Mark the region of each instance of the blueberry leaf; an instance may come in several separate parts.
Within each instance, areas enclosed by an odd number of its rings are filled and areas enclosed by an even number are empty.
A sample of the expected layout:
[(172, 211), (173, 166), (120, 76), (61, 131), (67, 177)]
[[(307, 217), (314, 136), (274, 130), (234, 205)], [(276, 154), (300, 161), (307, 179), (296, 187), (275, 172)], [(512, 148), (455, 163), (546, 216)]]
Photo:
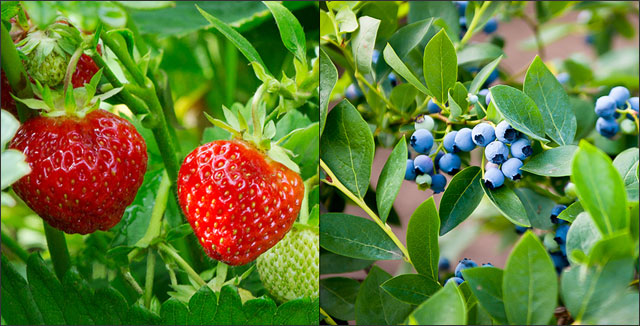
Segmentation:
[(328, 112), (328, 108), (331, 93), (338, 79), (338, 75), (337, 70), (330, 58), (322, 49), (320, 49), (319, 64), (320, 74), (322, 75), (319, 86), (320, 108), (320, 136), (323, 133)]
[(405, 64), (396, 53), (390, 44), (388, 43), (383, 51), (383, 56), (387, 64), (396, 72), (401, 76), (409, 83), (415, 87), (420, 91), (425, 94), (430, 95), (431, 93), (429, 91), (409, 68)]
[(381, 286), (385, 291), (393, 296), (397, 299), (410, 304), (419, 305), (438, 291), (441, 287), (434, 279), (418, 274), (402, 274), (386, 281)]
[(359, 28), (355, 33), (351, 44), (353, 53), (353, 58), (355, 62), (357, 72), (364, 74), (371, 72), (372, 57), (379, 25), (380, 25), (380, 20), (367, 16), (359, 17)]
[(409, 324), (422, 325), (433, 325), (437, 324), (450, 325), (465, 325), (467, 321), (467, 317), (464, 299), (457, 286), (454, 282), (450, 282), (414, 310), (408, 318)]
[(534, 174), (544, 176), (558, 177), (571, 175), (571, 165), (572, 159), (578, 147), (574, 145), (564, 145), (566, 146), (561, 146), (544, 151), (534, 156), (525, 164), (521, 168), (521, 170)]
[(484, 194), (480, 183), (481, 173), (481, 169), (476, 166), (469, 166), (455, 175), (446, 189), (441, 199), (439, 210), (440, 222), (440, 230), (439, 234), (442, 236), (464, 221), (475, 209), (481, 201)]
[(500, 56), (482, 68), (474, 78), (469, 88), (469, 93), (473, 94), (477, 94), (483, 85), (490, 75), (497, 67), (504, 55), (500, 55)]
[(617, 155), (613, 162), (614, 167), (616, 168), (621, 175), (623, 179), (629, 200), (638, 200), (639, 183), (638, 179), (639, 153), (637, 148), (630, 148)]
[(407, 145), (404, 135), (396, 145), (384, 166), (380, 175), (376, 191), (376, 200), (379, 216), (383, 223), (385, 222), (392, 208), (401, 186), (404, 179), (407, 157)]
[(439, 259), (438, 232), (440, 228), (440, 221), (435, 203), (432, 197), (422, 203), (413, 213), (408, 224), (407, 233), (407, 248), (413, 265), (417, 272), (435, 281), (438, 281), (438, 263)]
[(508, 324), (504, 306), (502, 285), (503, 275), (503, 271), (497, 268), (491, 267), (480, 267), (462, 270), (462, 273), (471, 290), (477, 299), (480, 305), (497, 321), (501, 324)]
[(359, 289), (360, 283), (352, 278), (340, 277), (333, 277), (320, 280), (320, 306), (332, 316), (342, 320), (355, 320), (355, 303)]
[[(399, 29), (389, 38), (388, 43), (395, 50), (397, 55), (400, 60), (404, 60), (411, 50), (416, 47), (419, 43), (430, 30), (433, 22), (433, 18), (419, 21), (406, 25)], [(376, 75), (379, 81), (390, 71), (390, 66), (386, 62), (381, 60), (376, 65)]]
[(355, 310), (355, 316), (357, 324), (362, 325), (393, 325), (400, 324), (406, 317), (411, 312), (412, 306), (395, 298), (382, 289), (380, 285), (391, 278), (391, 275), (377, 266), (373, 266), (366, 278), (361, 285), (356, 299)]
[(448, 90), (453, 87), (457, 79), (457, 56), (454, 47), (446, 33), (443, 29), (432, 38), (427, 45), (424, 52), (423, 65), (423, 71), (426, 83), (429, 90), (440, 103), (445, 103), (447, 99)]
[(492, 102), (505, 119), (515, 129), (537, 140), (545, 142), (548, 140), (544, 138), (545, 133), (543, 118), (534, 101), (521, 91), (510, 86), (502, 85), (491, 87), (490, 91)]
[(507, 219), (518, 226), (529, 227), (531, 226), (525, 207), (514, 191), (506, 185), (492, 190), (488, 188), (481, 181), (482, 188), (484, 192), (494, 205), (503, 215)]
[(595, 243), (603, 237), (587, 212), (581, 212), (576, 218), (571, 225), (568, 232), (566, 240), (566, 248), (567, 256), (571, 262), (572, 257), (571, 253), (575, 250), (580, 250), (587, 256)]

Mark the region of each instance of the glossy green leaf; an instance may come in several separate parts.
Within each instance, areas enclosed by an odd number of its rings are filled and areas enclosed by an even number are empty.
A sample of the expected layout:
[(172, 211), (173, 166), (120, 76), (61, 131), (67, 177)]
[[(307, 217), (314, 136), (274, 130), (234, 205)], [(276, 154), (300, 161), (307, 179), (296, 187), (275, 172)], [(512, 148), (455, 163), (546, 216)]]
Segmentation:
[(606, 235), (616, 231), (626, 229), (629, 225), (629, 214), (627, 208), (627, 198), (622, 178), (607, 155), (597, 148), (585, 141), (581, 141), (572, 163), (572, 180), (576, 187), (576, 191), (583, 207), (590, 214), (599, 230)]
[(503, 57), (501, 54), (500, 56), (482, 68), (474, 78), (469, 88), (469, 93), (473, 94), (477, 94), (486, 81), (490, 75), (498, 66)]
[(457, 56), (453, 45), (444, 30), (440, 30), (429, 42), (425, 48), (423, 62), (423, 72), (427, 87), (429, 90), (440, 103), (444, 103), (447, 99), (448, 90), (453, 87), (457, 79)]
[(320, 78), (319, 94), (320, 100), (320, 135), (324, 134), (323, 133), (328, 112), (328, 107), (333, 89), (338, 79), (338, 75), (337, 70), (330, 58), (321, 48), (319, 57), (320, 63), (320, 74), (323, 78)]
[(247, 324), (247, 319), (242, 310), (242, 303), (237, 288), (230, 285), (226, 285), (220, 291), (217, 310), (213, 324), (217, 325), (240, 324)]
[(566, 221), (571, 223), (576, 219), (578, 215), (584, 211), (583, 207), (579, 201), (576, 201), (570, 205), (558, 215), (558, 218)]
[(501, 48), (493, 44), (489, 43), (477, 43), (475, 44), (470, 44), (466, 45), (463, 49), (459, 51), (457, 57), (457, 61), (458, 65), (462, 66), (467, 65), (476, 65), (481, 64), (495, 60), (501, 56), (504, 56), (504, 53)]
[(593, 73), (590, 67), (586, 64), (576, 61), (572, 59), (568, 59), (564, 61), (564, 66), (568, 73), (572, 82), (577, 85), (585, 85), (593, 80)]
[(479, 267), (462, 270), (462, 273), (465, 280), (468, 283), (471, 290), (477, 299), (479, 304), (488, 312), (490, 316), (501, 324), (508, 324), (504, 306), (502, 285), (503, 281), (503, 271), (497, 268), (491, 267)]
[(516, 245), (508, 258), (504, 272), (503, 285), (503, 295), (506, 315), (510, 324), (531, 325), (546, 325), (553, 315), (557, 302), (558, 285), (556, 273), (551, 259), (535, 234), (528, 230)]
[(408, 318), (408, 324), (417, 325), (465, 325), (467, 321), (466, 309), (464, 299), (457, 286), (454, 282), (450, 282), (437, 292), (430, 298), (415, 309)]
[(344, 186), (358, 197), (363, 198), (368, 188), (374, 153), (374, 143), (371, 131), (367, 123), (349, 101), (343, 100), (331, 110), (327, 118), (326, 130), (321, 139), (320, 157), (329, 167)]
[(340, 9), (339, 9), (335, 16), (335, 21), (338, 26), (339, 33), (349, 33), (355, 31), (358, 27), (358, 22), (356, 17), (352, 9), (348, 6), (344, 6)]
[(319, 303), (318, 299), (312, 300), (309, 298), (300, 298), (302, 299), (297, 299), (286, 302), (279, 306), (273, 319), (273, 325), (314, 325), (318, 323), (318, 316), (320, 315), (319, 308)]
[[(451, 40), (457, 40), (460, 32), (457, 9), (453, 3), (449, 1), (414, 1), (409, 3), (408, 21), (411, 23), (430, 18), (434, 18), (434, 21), (439, 20), (437, 25), (445, 30)], [(424, 40), (423, 46), (429, 40)]]
[(413, 265), (417, 272), (436, 281), (438, 280), (438, 268), (439, 256), (438, 235), (440, 227), (440, 220), (433, 196), (422, 203), (412, 214), (407, 229), (407, 249)]
[(441, 199), (439, 208), (440, 224), (440, 236), (444, 235), (466, 219), (476, 208), (484, 195), (480, 181), (481, 177), (481, 169), (476, 166), (469, 166), (455, 175), (447, 187)]
[(192, 295), (189, 301), (189, 308), (188, 323), (191, 325), (205, 325), (214, 323), (217, 309), (217, 295), (207, 286), (202, 286), (196, 293)]
[(556, 204), (553, 200), (539, 194), (527, 188), (515, 188), (514, 191), (519, 198), (523, 205), (527, 214), (529, 222), (533, 228), (545, 230), (550, 230), (554, 228), (554, 224), (550, 220), (551, 211)]
[(320, 280), (320, 304), (323, 309), (332, 316), (342, 320), (355, 320), (355, 304), (359, 289), (360, 283), (354, 279), (342, 277), (334, 277)]
[(325, 250), (321, 250), (320, 257), (320, 274), (335, 274), (346, 273), (361, 270), (369, 266), (375, 262), (372, 260), (363, 260), (339, 255)]
[(453, 88), (449, 92), (455, 101), (460, 107), (462, 114), (467, 113), (469, 107), (469, 103), (467, 99), (468, 95), (468, 92), (465, 86), (460, 82), (456, 82)]
[(282, 147), (291, 151), (296, 154), (290, 159), (300, 167), (300, 175), (304, 181), (305, 180), (317, 174), (318, 161), (309, 159), (309, 158), (313, 157), (317, 158), (319, 154), (319, 127), (318, 123), (310, 123), (303, 128), (298, 129), (290, 133), (288, 138), (281, 144)]
[(592, 101), (577, 97), (572, 96), (570, 99), (570, 104), (575, 116), (578, 117), (577, 122), (577, 128), (575, 137), (575, 140), (578, 140), (588, 136), (591, 131), (595, 128), (595, 124), (598, 117), (594, 110), (594, 104)]
[[(473, 34), (476, 34), (483, 29), (486, 24), (490, 19), (496, 15), (496, 13), (505, 2), (499, 1), (491, 1), (485, 9), (481, 16), (477, 18), (477, 22), (476, 27)], [(470, 24), (475, 15), (475, 12), (474, 15), (465, 15), (467, 19), (467, 24)], [(479, 5), (481, 3), (476, 3)], [(484, 2), (481, 4), (484, 5)]]
[(492, 102), (505, 119), (515, 129), (537, 140), (544, 141), (548, 141), (544, 138), (545, 132), (543, 118), (534, 101), (521, 91), (510, 86), (502, 85), (491, 87), (490, 91)]
[(571, 225), (566, 238), (566, 251), (570, 261), (572, 256), (571, 253), (575, 250), (579, 250), (588, 255), (591, 249), (602, 236), (588, 213), (582, 211), (576, 218)]
[[(409, 83), (406, 83), (395, 86), (392, 90), (389, 99), (400, 111), (406, 112), (410, 112), (411, 105), (416, 102), (416, 98), (418, 91), (414, 86)], [(381, 103), (384, 104), (384, 102)]]
[(362, 74), (366, 74), (371, 72), (372, 57), (379, 25), (380, 25), (380, 20), (367, 16), (359, 17), (359, 28), (354, 34), (351, 45), (353, 54), (353, 58), (356, 67), (356, 71)]
[(170, 298), (170, 299), (164, 302), (161, 307), (160, 315), (164, 323), (168, 325), (187, 325), (188, 311), (187, 307), (183, 303), (178, 300), (174, 298)]
[[(407, 56), (412, 49), (416, 47), (430, 30), (434, 19), (425, 19), (407, 25), (400, 28), (389, 38), (388, 43), (396, 52), (399, 59), (402, 60)], [(380, 81), (390, 70), (390, 66), (386, 64), (387, 63), (381, 60), (376, 64), (376, 76)]]
[(389, 43), (388, 43), (383, 51), (383, 56), (385, 61), (388, 65), (408, 82), (415, 87), (420, 91), (425, 94), (431, 94), (418, 78), (416, 76), (405, 64), (396, 53)]
[(639, 183), (638, 175), (639, 157), (639, 153), (637, 148), (630, 148), (617, 155), (613, 162), (614, 167), (618, 170), (623, 179), (629, 200), (638, 201)]
[(558, 177), (571, 175), (571, 163), (575, 153), (577, 151), (578, 147), (574, 145), (568, 145), (564, 146), (561, 146), (544, 151), (534, 156), (526, 163), (521, 168), (521, 170), (534, 174), (544, 176)]
[(398, 300), (389, 294), (379, 286), (392, 277), (392, 276), (377, 266), (373, 266), (366, 278), (362, 283), (356, 299), (355, 310), (355, 319), (357, 324), (362, 325), (395, 325), (401, 323), (411, 311), (412, 307), (408, 304)]
[(9, 261), (2, 252), (1, 270), (2, 276), (0, 279), (1, 285), (2, 307), (2, 317), (7, 323), (16, 325), (23, 324), (44, 324), (44, 319), (37, 307), (32, 294), (26, 281)]
[(402, 274), (386, 281), (380, 287), (397, 299), (410, 304), (419, 305), (438, 291), (441, 287), (434, 279), (418, 274)]
[(275, 19), (284, 45), (300, 62), (306, 63), (306, 43), (304, 31), (298, 20), (288, 9), (278, 2), (268, 1), (263, 1), (263, 4), (268, 7)]
[(447, 94), (448, 100), (448, 104), (450, 113), (449, 115), (449, 119), (453, 120), (457, 120), (463, 112), (463, 107), (457, 103), (454, 97), (453, 96), (451, 91)]
[(401, 259), (402, 255), (399, 249), (384, 231), (374, 222), (368, 219), (341, 213), (330, 213), (321, 215), (320, 222), (320, 243), (321, 247), (337, 254), (358, 259), (372, 260)]
[(537, 55), (527, 70), (523, 87), (524, 93), (530, 97), (534, 101), (541, 113), (544, 123), (545, 132), (552, 140), (561, 145), (567, 145), (573, 143), (577, 125), (575, 116), (570, 106), (569, 99), (563, 87)]
[(404, 177), (407, 159), (407, 147), (404, 135), (399, 141), (393, 150), (383, 168), (379, 178), (376, 190), (376, 200), (379, 216), (383, 223), (385, 222), (401, 187)]
[(494, 205), (503, 215), (507, 219), (517, 225), (525, 227), (531, 226), (525, 207), (517, 195), (511, 188), (504, 186), (492, 190), (488, 188), (481, 182), (484, 192)]
[[(258, 298), (246, 301), (243, 305), (243, 311), (247, 319), (247, 325), (272, 325), (277, 311), (276, 305), (270, 297), (263, 296)], [(302, 313), (307, 313), (308, 317), (301, 317), (308, 320), (315, 313), (309, 312), (310, 304), (305, 303), (307, 309), (301, 309)]]

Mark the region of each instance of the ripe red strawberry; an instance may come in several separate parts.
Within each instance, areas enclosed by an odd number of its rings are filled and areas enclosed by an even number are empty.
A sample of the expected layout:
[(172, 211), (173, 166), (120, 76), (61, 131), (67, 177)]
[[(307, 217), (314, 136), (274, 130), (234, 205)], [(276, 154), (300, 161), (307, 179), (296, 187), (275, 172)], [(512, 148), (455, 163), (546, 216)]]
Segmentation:
[(29, 120), (20, 128), (9, 146), (24, 153), (32, 171), (13, 185), (16, 194), (26, 202), (28, 206), (52, 226), (65, 232), (85, 234), (99, 230), (108, 230), (120, 221), (125, 209), (133, 200), (143, 180), (147, 164), (146, 143), (130, 122), (107, 111), (98, 109), (90, 112), (82, 118), (68, 115), (55, 117), (38, 116)]
[(198, 147), (185, 158), (178, 175), (178, 191), (179, 203), (201, 244), (209, 256), (231, 265), (241, 265), (252, 261), (283, 238), (292, 226), (298, 215), (304, 194), (304, 185), (299, 175), (282, 164), (270, 159), (248, 142), (237, 140), (212, 142)]
[[(91, 57), (85, 54), (82, 54), (77, 63), (76, 68), (72, 76), (72, 80), (71, 81), (74, 88), (82, 87), (85, 83), (89, 83), (91, 79), (99, 69), (98, 67)], [(101, 54), (101, 47), (98, 43), (97, 48), (98, 53)]]
[(1, 105), (0, 103), (1, 108), (6, 110), (11, 113), (15, 116), (17, 116), (17, 111), (15, 101), (10, 94), (12, 90), (4, 71), (2, 71), (1, 74), (1, 95), (0, 93)]

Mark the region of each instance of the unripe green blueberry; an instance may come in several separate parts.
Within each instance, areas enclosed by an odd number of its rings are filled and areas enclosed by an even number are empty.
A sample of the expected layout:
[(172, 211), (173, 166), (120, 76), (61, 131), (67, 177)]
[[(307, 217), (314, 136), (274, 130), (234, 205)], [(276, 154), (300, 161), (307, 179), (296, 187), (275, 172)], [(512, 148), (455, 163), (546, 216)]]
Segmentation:
[(543, 243), (546, 249), (552, 252), (558, 250), (559, 246), (557, 242), (555, 241), (553, 233), (546, 233), (543, 240)]
[(432, 131), (435, 125), (434, 119), (427, 115), (421, 115), (415, 118), (415, 129), (426, 129), (430, 131)]
[(624, 119), (620, 124), (620, 127), (621, 131), (625, 134), (636, 134), (637, 132), (636, 126), (634, 121), (628, 119)]
[(431, 185), (432, 179), (430, 175), (425, 173), (426, 174), (418, 175), (416, 178), (416, 183), (419, 185), (426, 186), (426, 188), (430, 187)]
[(574, 183), (568, 182), (564, 189), (564, 191), (565, 195), (573, 199), (577, 198), (576, 187)]

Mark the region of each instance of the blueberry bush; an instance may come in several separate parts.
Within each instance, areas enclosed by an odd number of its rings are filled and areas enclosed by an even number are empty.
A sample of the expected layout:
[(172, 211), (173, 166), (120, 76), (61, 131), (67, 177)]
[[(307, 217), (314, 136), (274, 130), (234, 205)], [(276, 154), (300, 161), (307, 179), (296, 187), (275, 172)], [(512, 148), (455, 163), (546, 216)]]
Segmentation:
[[(331, 1), (320, 4), (320, 141), (321, 192), (320, 240), (321, 252), (320, 311), (327, 325), (354, 321), (363, 325), (423, 324), (638, 324), (638, 48), (613, 47), (615, 38), (636, 38), (638, 3), (543, 1), (533, 3), (492, 1), (368, 2)], [(501, 238), (504, 246), (514, 245), (504, 266), (476, 262), (474, 257), (456, 257), (475, 238), (462, 223), (471, 219), (478, 221), (472, 228), (488, 231)], [(517, 46), (537, 52), (523, 71), (510, 71), (502, 62), (509, 54), (499, 26), (512, 21), (523, 21), (533, 34)], [(572, 34), (588, 35), (586, 41), (597, 55), (593, 60), (565, 48), (566, 60), (547, 58), (550, 43)], [(425, 197), (404, 226), (393, 207), (402, 186), (423, 189)], [(375, 184), (371, 184), (372, 167), (378, 148), (392, 148)], [(403, 261), (394, 276), (378, 265), (383, 260)], [(576, 14), (578, 22), (557, 23), (557, 18)], [(347, 205), (357, 206), (363, 217), (344, 212)], [(406, 230), (406, 239), (401, 239), (390, 225)]]
[(200, 325), (223, 324), (318, 324), (319, 214), (319, 116), (318, 3), (126, 1), (40, 2), (2, 1), (2, 249), (1, 276), (2, 324), (130, 325), (135, 324)]

